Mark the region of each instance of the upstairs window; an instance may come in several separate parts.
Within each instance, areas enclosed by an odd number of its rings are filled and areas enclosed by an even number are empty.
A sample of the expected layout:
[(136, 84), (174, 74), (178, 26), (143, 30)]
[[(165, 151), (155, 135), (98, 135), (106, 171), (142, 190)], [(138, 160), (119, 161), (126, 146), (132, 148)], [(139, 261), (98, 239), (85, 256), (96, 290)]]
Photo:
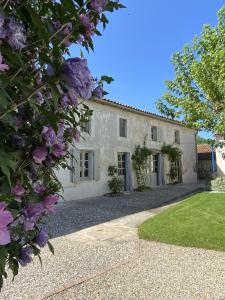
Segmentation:
[(176, 144), (180, 144), (180, 133), (177, 129), (175, 132), (175, 142)]
[(90, 117), (85, 121), (80, 123), (82, 124), (80, 125), (81, 127), (81, 132), (84, 132), (90, 134), (91, 130), (91, 121)]
[(156, 126), (152, 126), (151, 129), (151, 137), (152, 141), (157, 141), (158, 139), (158, 131)]
[(127, 137), (127, 120), (125, 119), (120, 118), (119, 121), (119, 136), (122, 137)]

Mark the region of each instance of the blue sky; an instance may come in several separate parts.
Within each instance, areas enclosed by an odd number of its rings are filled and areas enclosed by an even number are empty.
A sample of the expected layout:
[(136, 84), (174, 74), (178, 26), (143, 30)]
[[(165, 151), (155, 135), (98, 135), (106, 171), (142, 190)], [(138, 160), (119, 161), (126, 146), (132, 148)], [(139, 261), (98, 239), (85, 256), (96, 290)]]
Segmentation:
[[(149, 111), (156, 112), (155, 101), (163, 94), (164, 88), (164, 80), (169, 79), (173, 79), (173, 69), (170, 61), (172, 53), (179, 51), (185, 44), (191, 42), (192, 38), (201, 32), (202, 25), (208, 23), (215, 25), (217, 21), (216, 12), (224, 5), (224, 1), (218, 0), (163, 0), (165, 1), (145, 0), (140, 1), (132, 0), (125, 0), (121, 2), (128, 8), (126, 8), (109, 15), (109, 24), (102, 37), (95, 37), (95, 52), (89, 55), (85, 54), (89, 61), (90, 68), (94, 76), (100, 76), (104, 74), (112, 76), (115, 80), (112, 84), (105, 87), (109, 93), (108, 98), (114, 100), (141, 108)], [(72, 54), (77, 52), (73, 47)]]

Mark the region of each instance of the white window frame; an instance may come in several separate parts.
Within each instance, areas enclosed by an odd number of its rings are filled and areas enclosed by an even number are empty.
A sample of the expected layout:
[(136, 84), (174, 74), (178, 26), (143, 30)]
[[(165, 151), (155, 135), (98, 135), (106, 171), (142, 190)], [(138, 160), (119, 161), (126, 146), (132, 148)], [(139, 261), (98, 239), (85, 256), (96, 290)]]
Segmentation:
[[(80, 180), (92, 180), (93, 178), (93, 174), (94, 170), (93, 169), (93, 151), (89, 150), (80, 150)], [(88, 172), (88, 176), (85, 176), (85, 171), (87, 170)], [(88, 167), (85, 166), (85, 163), (87, 163)], [(86, 159), (86, 155), (88, 155), (88, 159)]]
[(150, 163), (151, 169), (151, 173), (153, 174), (157, 174), (158, 172), (158, 154), (155, 154), (151, 155), (151, 165)]

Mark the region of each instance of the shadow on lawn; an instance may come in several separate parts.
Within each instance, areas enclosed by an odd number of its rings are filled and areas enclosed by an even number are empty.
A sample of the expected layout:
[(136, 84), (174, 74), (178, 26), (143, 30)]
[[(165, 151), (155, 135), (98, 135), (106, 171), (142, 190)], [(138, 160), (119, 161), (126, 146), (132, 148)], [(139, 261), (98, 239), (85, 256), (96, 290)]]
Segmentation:
[(139, 193), (141, 192), (135, 192), (118, 197), (108, 197), (104, 196), (100, 197), (84, 199), (79, 201), (69, 201), (59, 205), (56, 210), (57, 210), (56, 214), (51, 216), (48, 226), (52, 238), (57, 237), (75, 232), (85, 228), (99, 224), (146, 210), (163, 206), (172, 202), (177, 202), (182, 200), (189, 195), (203, 190), (202, 188), (196, 185), (188, 185), (180, 184), (182, 185), (171, 186), (167, 186), (147, 192)]

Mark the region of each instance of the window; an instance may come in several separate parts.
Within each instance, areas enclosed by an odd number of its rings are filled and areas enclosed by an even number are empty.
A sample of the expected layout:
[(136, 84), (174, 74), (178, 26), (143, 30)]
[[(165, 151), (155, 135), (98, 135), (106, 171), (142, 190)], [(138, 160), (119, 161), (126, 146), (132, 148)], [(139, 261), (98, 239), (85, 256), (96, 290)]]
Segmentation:
[(180, 133), (177, 129), (175, 132), (175, 142), (176, 144), (180, 144)]
[(90, 134), (91, 130), (91, 120), (89, 116), (88, 118), (85, 122), (81, 122), (81, 126), (80, 124), (81, 128), (81, 131), (86, 133)]
[(126, 159), (126, 154), (124, 153), (118, 153), (118, 175), (125, 175), (126, 163), (125, 165)]
[(90, 179), (91, 167), (91, 152), (89, 151), (81, 151), (80, 154), (80, 179)]
[(120, 137), (127, 137), (127, 120), (125, 119), (120, 118), (119, 121), (119, 133)]
[(158, 171), (158, 154), (154, 154), (156, 155), (152, 155), (151, 158), (151, 172), (153, 173), (157, 173)]
[(152, 141), (157, 141), (158, 139), (157, 127), (156, 126), (152, 126), (151, 129), (151, 137)]

